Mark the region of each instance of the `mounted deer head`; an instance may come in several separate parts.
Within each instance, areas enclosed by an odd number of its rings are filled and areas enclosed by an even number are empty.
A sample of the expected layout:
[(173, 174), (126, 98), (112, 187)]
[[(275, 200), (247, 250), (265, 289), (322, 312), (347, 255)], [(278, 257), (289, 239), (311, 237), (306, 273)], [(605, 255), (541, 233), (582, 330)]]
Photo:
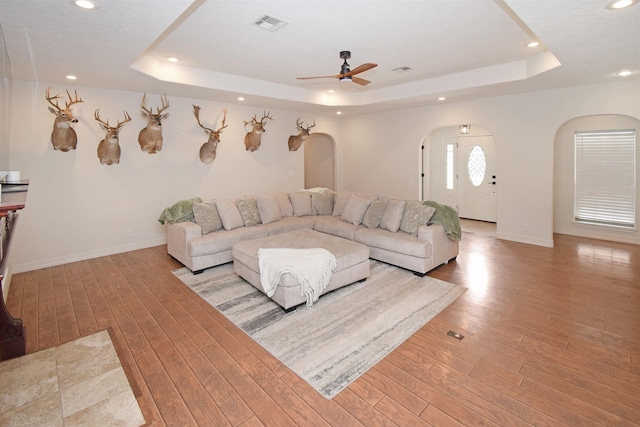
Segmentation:
[(122, 122), (118, 121), (117, 125), (114, 127), (109, 126), (109, 122), (104, 122), (99, 115), (99, 109), (96, 109), (94, 115), (95, 120), (98, 121), (101, 126), (106, 132), (105, 138), (101, 140), (98, 146), (97, 151), (98, 158), (100, 159), (101, 164), (111, 165), (114, 164), (118, 164), (120, 159), (121, 149), (119, 145), (119, 130), (127, 122), (132, 120), (126, 111), (124, 111), (124, 119)]
[(301, 123), (299, 117), (296, 123), (297, 129), (301, 132), (297, 135), (293, 135), (289, 137), (288, 142), (289, 151), (297, 151), (301, 146), (308, 136), (309, 136), (311, 128), (316, 126), (314, 119), (313, 125), (307, 126), (306, 128), (301, 125), (304, 123)]
[[(58, 94), (54, 96), (50, 96), (50, 87), (46, 89), (46, 99), (55, 109), (49, 106), (49, 110), (56, 115), (51, 136), (51, 141), (55, 150), (59, 150), (65, 152), (76, 148), (77, 142), (77, 136), (75, 130), (71, 127), (72, 123), (77, 123), (78, 121), (73, 115), (70, 108), (75, 103), (83, 102), (83, 100), (77, 96), (77, 91), (74, 91), (76, 99), (72, 99), (68, 90), (66, 91), (70, 101), (65, 102), (65, 109), (59, 107), (57, 99), (61, 98)], [(51, 101), (56, 100), (55, 104)]]
[(220, 132), (229, 125), (225, 125), (227, 109), (223, 109), (224, 115), (222, 121), (221, 127), (214, 131), (214, 130), (206, 127), (202, 124), (199, 118), (200, 107), (193, 104), (194, 110), (194, 114), (200, 127), (204, 129), (209, 136), (209, 140), (200, 147), (200, 159), (203, 163), (208, 164), (212, 163), (215, 159), (217, 146), (220, 141)]
[(162, 108), (157, 107), (157, 113), (153, 114), (152, 109), (148, 109), (146, 105), (146, 92), (143, 96), (141, 106), (142, 114), (148, 121), (147, 126), (140, 131), (138, 141), (142, 150), (150, 154), (156, 153), (162, 149), (163, 140), (162, 135), (161, 121), (167, 118), (170, 115), (161, 113), (169, 107), (169, 103), (165, 95), (161, 96)]
[(244, 121), (245, 125), (252, 124), (252, 131), (248, 132), (245, 136), (244, 141), (246, 150), (251, 151), (256, 151), (259, 147), (261, 143), (261, 134), (266, 131), (264, 127), (266, 123), (265, 124), (265, 119), (274, 120), (269, 114), (271, 113), (264, 113), (263, 111), (263, 116), (260, 122), (258, 122), (255, 114), (251, 121)]

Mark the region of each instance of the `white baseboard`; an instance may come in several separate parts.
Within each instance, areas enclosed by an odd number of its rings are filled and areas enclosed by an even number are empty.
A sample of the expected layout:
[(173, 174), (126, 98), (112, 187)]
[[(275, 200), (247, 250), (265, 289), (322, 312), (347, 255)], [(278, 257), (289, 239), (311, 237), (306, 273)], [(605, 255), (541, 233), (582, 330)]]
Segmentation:
[(637, 230), (625, 230), (618, 232), (601, 232), (595, 229), (590, 229), (589, 227), (573, 228), (569, 227), (565, 228), (557, 227), (553, 229), (555, 233), (588, 238), (625, 243), (636, 244), (640, 244), (640, 239)]
[(166, 237), (160, 239), (138, 242), (126, 245), (119, 246), (101, 249), (89, 252), (79, 253), (57, 258), (52, 258), (31, 263), (12, 265), (14, 274), (50, 267), (106, 256), (152, 247), (166, 244)]
[(534, 239), (529, 236), (525, 236), (512, 234), (504, 233), (497, 232), (496, 237), (499, 239), (512, 241), (522, 243), (551, 248), (555, 247), (554, 246), (554, 241), (550, 240)]

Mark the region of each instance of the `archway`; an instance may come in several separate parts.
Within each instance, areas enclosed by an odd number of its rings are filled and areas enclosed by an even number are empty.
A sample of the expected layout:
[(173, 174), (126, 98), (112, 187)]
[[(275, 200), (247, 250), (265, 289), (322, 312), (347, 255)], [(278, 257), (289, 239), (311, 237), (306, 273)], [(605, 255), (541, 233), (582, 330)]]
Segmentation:
[(449, 126), (437, 129), (428, 134), (422, 142), (422, 165), (421, 184), (423, 200), (433, 200), (456, 208), (462, 218), (497, 223), (497, 195), (498, 187), (497, 164), (497, 151), (493, 137), (487, 129), (477, 125), (471, 125), (469, 132), (461, 135), (459, 126)]
[[(602, 115), (583, 116), (570, 119), (559, 127), (554, 139), (554, 184), (553, 229), (555, 233), (637, 244), (640, 243), (640, 233), (636, 230), (632, 230), (610, 226), (584, 223), (574, 220), (575, 162), (575, 136), (576, 132), (590, 131), (635, 130), (636, 136), (640, 130), (640, 120), (630, 116), (611, 114), (600, 114)], [(640, 188), (636, 172), (635, 201), (637, 224), (640, 210)], [(636, 165), (640, 165), (640, 150), (636, 149)]]
[(335, 160), (335, 141), (329, 134), (321, 133), (312, 133), (303, 144), (304, 156), (304, 184), (305, 188), (309, 188), (320, 187), (335, 190), (336, 175)]

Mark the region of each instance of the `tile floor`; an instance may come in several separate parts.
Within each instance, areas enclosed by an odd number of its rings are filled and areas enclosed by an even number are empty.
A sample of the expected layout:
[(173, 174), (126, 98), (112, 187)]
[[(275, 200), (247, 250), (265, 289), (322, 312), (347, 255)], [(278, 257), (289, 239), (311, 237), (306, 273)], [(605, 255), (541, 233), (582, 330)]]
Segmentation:
[(0, 426), (36, 426), (41, 427), (106, 426), (138, 427), (146, 423), (119, 360), (107, 330), (58, 346), (6, 361), (0, 362)]
[(496, 237), (496, 230), (497, 226), (496, 223), (466, 219), (460, 219), (461, 228), (463, 232), (469, 232), (475, 234)]

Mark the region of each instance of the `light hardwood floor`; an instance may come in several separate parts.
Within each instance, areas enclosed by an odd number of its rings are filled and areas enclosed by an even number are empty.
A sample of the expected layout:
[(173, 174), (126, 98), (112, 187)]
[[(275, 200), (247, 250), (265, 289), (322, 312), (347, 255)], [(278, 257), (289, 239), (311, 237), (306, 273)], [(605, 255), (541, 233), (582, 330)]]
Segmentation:
[[(8, 300), (10, 312), (26, 324), (28, 353), (47, 348), (108, 328), (136, 396), (150, 426), (170, 426), (324, 426), (377, 425), (488, 426), (634, 426), (640, 422), (640, 246), (555, 235), (555, 249), (515, 243), (465, 232), (458, 260), (432, 271), (429, 275), (468, 287), (468, 292), (332, 400), (326, 400), (176, 279), (169, 271), (180, 266), (168, 256), (163, 246), (14, 275)], [(466, 336), (460, 342), (445, 334), (451, 329)]]

